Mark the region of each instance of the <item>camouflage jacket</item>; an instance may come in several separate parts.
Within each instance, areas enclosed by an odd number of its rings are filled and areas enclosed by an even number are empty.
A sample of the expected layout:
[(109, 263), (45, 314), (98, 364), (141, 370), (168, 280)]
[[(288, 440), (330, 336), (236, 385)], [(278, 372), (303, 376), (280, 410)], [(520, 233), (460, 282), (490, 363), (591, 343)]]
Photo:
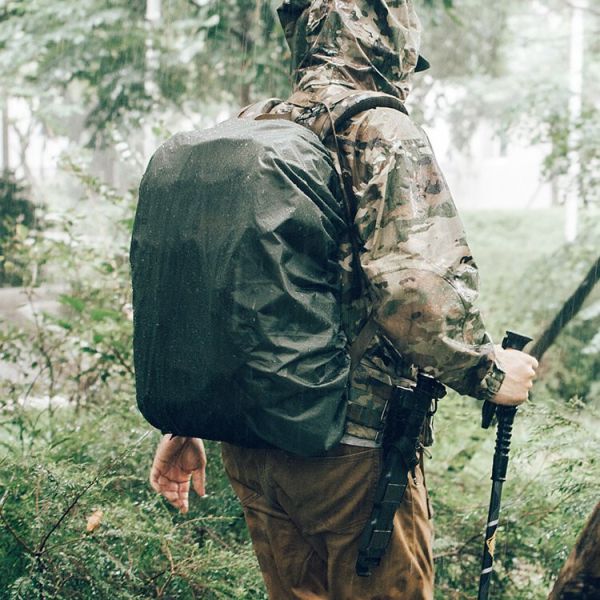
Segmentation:
[[(336, 162), (340, 151), (351, 172), (356, 207), (354, 225), (360, 251), (360, 265), (368, 283), (365, 293), (356, 299), (351, 292), (357, 273), (352, 268), (352, 249), (348, 239), (342, 243), (340, 263), (344, 277), (344, 325), (350, 344), (372, 313), (379, 328), (353, 374), (345, 442), (371, 445), (379, 443), (386, 410), (386, 389), (394, 385), (410, 385), (419, 367), (460, 393), (486, 400), (496, 394), (504, 375), (496, 363), (493, 345), (475, 303), (478, 293), (478, 272), (457, 211), (426, 134), (405, 113), (389, 108), (376, 108), (354, 116), (343, 130), (325, 140)], [(409, 0), (395, 0), (380, 4), (372, 0), (312, 0), (291, 0), (279, 10), (292, 52), (296, 89), (288, 101), (271, 100), (255, 105), (243, 113), (245, 117), (264, 112), (277, 113), (318, 131), (329, 110), (353, 90), (383, 91), (404, 100), (410, 87), (410, 77), (417, 62), (420, 25)], [(386, 27), (382, 34), (382, 11), (387, 11)]]

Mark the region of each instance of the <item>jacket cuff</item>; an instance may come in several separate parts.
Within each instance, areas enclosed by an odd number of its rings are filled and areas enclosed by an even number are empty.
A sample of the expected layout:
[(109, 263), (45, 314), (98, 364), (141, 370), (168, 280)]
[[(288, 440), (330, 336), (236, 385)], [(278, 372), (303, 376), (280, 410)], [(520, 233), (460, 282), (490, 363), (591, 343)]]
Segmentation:
[(498, 366), (496, 362), (493, 362), (490, 370), (480, 382), (477, 398), (486, 401), (491, 401), (500, 388), (504, 380), (506, 373)]

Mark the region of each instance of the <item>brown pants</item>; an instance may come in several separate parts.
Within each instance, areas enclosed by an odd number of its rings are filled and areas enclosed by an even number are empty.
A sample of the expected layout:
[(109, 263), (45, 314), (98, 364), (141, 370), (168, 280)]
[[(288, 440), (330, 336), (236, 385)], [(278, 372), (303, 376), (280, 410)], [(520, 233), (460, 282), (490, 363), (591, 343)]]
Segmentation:
[(433, 596), (433, 574), (431, 514), (422, 472), (418, 468), (416, 484), (409, 475), (409, 483), (402, 503), (395, 515), (393, 536), (382, 562), (368, 578), (358, 577), (355, 572), (359, 536), (370, 515), (376, 483), (380, 472), (381, 450), (340, 445), (322, 457), (304, 458), (278, 450), (250, 450), (223, 443), (222, 450), (224, 464), (234, 490), (240, 499), (263, 577), (271, 600), (431, 600)]

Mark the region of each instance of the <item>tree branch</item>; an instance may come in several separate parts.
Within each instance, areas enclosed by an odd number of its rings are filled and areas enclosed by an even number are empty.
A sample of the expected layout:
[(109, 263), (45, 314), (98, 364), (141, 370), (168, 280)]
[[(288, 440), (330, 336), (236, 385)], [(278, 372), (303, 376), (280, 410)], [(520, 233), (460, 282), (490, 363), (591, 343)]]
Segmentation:
[(563, 305), (550, 324), (533, 345), (528, 353), (540, 360), (565, 327), (578, 312), (586, 299), (600, 278), (600, 258), (599, 256), (575, 291), (567, 300)]
[(7, 487), (5, 492), (0, 500), (0, 518), (9, 532), (13, 537), (18, 544), (29, 554), (33, 555), (34, 552), (23, 539), (19, 536), (10, 523), (6, 518), (3, 512), (4, 506), (8, 497), (9, 491), (9, 487), (14, 477), (14, 475)]

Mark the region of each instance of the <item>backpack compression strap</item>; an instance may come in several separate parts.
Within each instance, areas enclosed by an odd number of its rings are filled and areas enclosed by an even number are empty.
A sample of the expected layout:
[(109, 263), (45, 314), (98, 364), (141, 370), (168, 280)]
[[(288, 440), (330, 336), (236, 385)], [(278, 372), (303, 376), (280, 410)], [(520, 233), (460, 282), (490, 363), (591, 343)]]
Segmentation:
[(375, 319), (374, 315), (371, 315), (365, 323), (349, 348), (350, 362), (350, 372), (352, 373), (358, 365), (369, 345), (378, 331), (379, 327)]

